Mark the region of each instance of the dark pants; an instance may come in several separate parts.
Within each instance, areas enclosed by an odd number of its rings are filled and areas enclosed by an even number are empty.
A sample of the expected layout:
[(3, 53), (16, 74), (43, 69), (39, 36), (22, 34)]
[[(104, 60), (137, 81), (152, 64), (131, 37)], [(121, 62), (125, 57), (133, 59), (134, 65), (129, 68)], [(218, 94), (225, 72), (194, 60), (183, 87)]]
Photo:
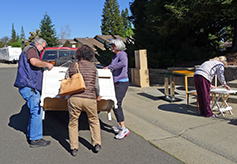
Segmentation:
[(209, 81), (202, 76), (198, 75), (195, 75), (194, 78), (195, 88), (196, 88), (199, 104), (200, 114), (205, 116), (208, 117), (212, 116), (213, 114), (211, 110), (210, 103), (211, 100), (210, 95), (210, 89), (211, 85), (210, 81)]
[(125, 96), (126, 93), (129, 85), (129, 82), (119, 82), (114, 84), (116, 97), (117, 101), (117, 108), (113, 108), (114, 113), (118, 122), (123, 122), (124, 120), (124, 116), (122, 106), (122, 101)]

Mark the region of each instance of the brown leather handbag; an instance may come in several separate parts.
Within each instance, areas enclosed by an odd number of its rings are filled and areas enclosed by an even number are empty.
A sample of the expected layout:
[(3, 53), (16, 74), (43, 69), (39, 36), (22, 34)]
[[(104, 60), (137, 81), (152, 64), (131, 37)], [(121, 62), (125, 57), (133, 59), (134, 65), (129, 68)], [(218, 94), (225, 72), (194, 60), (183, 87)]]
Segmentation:
[(76, 61), (76, 65), (78, 73), (74, 74), (71, 78), (67, 77), (66, 79), (62, 79), (60, 90), (60, 95), (63, 96), (69, 95), (81, 92), (85, 90), (86, 90), (85, 82), (84, 81), (83, 77), (80, 72), (78, 67), (78, 63)]

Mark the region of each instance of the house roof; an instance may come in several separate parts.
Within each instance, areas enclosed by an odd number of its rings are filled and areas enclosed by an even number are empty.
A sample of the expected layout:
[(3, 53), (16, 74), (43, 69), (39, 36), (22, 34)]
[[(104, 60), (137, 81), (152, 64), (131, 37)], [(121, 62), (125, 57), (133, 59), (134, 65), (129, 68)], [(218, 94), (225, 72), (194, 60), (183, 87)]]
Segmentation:
[[(109, 46), (109, 42), (110, 43), (112, 39), (113, 39), (115, 38), (111, 35), (97, 35), (93, 38), (104, 44), (105, 41), (107, 45), (108, 44)], [(124, 42), (126, 42), (126, 39), (118, 35), (113, 35), (117, 38), (120, 39)]]
[(77, 42), (72, 39), (68, 39), (63, 45), (64, 46), (70, 43), (73, 44), (75, 44)]
[(60, 45), (64, 45), (65, 43), (68, 39), (58, 39), (60, 44)]
[(96, 39), (92, 38), (74, 38), (75, 41), (81, 43), (81, 44), (85, 44), (92, 48), (94, 50), (96, 50), (95, 46), (96, 46), (103, 50), (106, 48), (104, 48), (104, 44), (102, 44), (102, 43), (97, 41)]
[(231, 47), (232, 46), (232, 42), (229, 42), (228, 41), (224, 42), (222, 45), (221, 43), (221, 47)]
[[(68, 45), (69, 43), (72, 44), (76, 44), (78, 46), (85, 44), (92, 48), (95, 52), (96, 50), (96, 46), (102, 50), (105, 50), (104, 43), (105, 43), (110, 47), (109, 43), (110, 43), (112, 39), (113, 39), (115, 38), (111, 35), (97, 35), (93, 38), (87, 38), (89, 37), (84, 38), (80, 38), (68, 39), (64, 44), (64, 46)], [(115, 35), (115, 37), (120, 39), (124, 41), (125, 43), (126, 41), (126, 39), (118, 35)]]

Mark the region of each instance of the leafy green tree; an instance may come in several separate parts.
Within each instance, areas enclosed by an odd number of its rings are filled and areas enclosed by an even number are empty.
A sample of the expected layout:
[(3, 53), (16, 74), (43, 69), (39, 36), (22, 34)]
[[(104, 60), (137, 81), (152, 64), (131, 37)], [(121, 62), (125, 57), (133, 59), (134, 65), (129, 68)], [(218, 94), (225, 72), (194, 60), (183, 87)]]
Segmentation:
[(199, 60), (205, 60), (216, 55), (220, 48), (220, 41), (233, 39), (233, 47), (237, 44), (236, 40), (237, 14), (237, 1), (231, 0), (169, 0), (165, 1), (161, 0), (134, 0), (130, 7), (132, 13), (131, 20), (134, 26), (134, 36), (137, 49), (138, 48), (146, 48), (148, 51), (148, 64), (150, 68), (173, 66), (182, 61)]
[(104, 4), (104, 7), (102, 13), (102, 21), (101, 30), (103, 35), (110, 35), (110, 34), (114, 35), (118, 35), (122, 36), (124, 35), (123, 30), (123, 22), (122, 17), (120, 13), (119, 6), (117, 0), (106, 0)]
[(28, 41), (24, 44), (27, 45), (28, 45), (33, 42), (33, 41), (36, 37), (40, 37), (41, 35), (40, 30), (38, 29), (36, 29), (36, 32), (29, 32), (30, 36), (28, 37)]
[(130, 23), (128, 10), (127, 8), (124, 10), (122, 10), (121, 15), (123, 19), (123, 27), (124, 35), (122, 36), (126, 37), (124, 38), (132, 36), (134, 34), (132, 28), (131, 21)]
[(10, 40), (9, 37), (6, 36), (0, 39), (0, 48), (8, 46)]
[(58, 46), (58, 40), (57, 36), (56, 31), (53, 24), (52, 25), (52, 21), (48, 14), (46, 13), (48, 12), (46, 12), (43, 19), (41, 20), (40, 27), (40, 37), (41, 37), (46, 40), (48, 48), (49, 47), (53, 47)]
[(206, 1), (202, 0), (195, 0), (188, 3), (184, 0), (180, 0), (166, 5), (167, 10), (171, 11), (174, 18), (178, 20), (182, 24), (192, 26), (195, 30), (198, 36), (199, 35), (205, 36), (207, 45), (209, 48), (216, 49), (220, 48), (218, 42), (221, 40), (233, 40), (233, 45), (232, 50), (237, 51), (237, 10), (236, 5), (237, 7), (237, 1), (229, 0), (210, 0)]
[(21, 41), (22, 42), (21, 38), (20, 37), (17, 41), (11, 44), (12, 47), (22, 47)]

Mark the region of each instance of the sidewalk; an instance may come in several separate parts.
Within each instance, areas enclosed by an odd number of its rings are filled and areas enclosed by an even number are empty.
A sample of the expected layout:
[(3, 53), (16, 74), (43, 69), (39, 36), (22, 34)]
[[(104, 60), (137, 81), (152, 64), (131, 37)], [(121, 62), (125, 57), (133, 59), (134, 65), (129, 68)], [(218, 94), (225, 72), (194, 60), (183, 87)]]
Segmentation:
[(3, 67), (18, 67), (18, 62), (17, 64), (7, 63), (3, 61), (0, 60), (0, 68)]
[[(197, 110), (195, 100), (190, 97), (190, 105), (187, 109), (186, 102), (185, 92), (183, 87), (176, 86), (175, 92), (175, 96), (181, 100), (171, 103), (162, 99), (163, 93), (163, 86), (149, 87), (142, 88), (134, 86), (130, 86), (123, 102), (123, 107), (125, 115), (125, 124), (130, 130), (141, 136), (157, 147), (167, 152), (187, 164), (193, 163), (202, 164), (224, 164), (222, 163), (229, 164), (237, 162), (237, 104), (229, 103), (229, 105), (233, 107), (233, 111), (234, 115), (230, 115), (227, 111), (224, 118), (220, 114), (218, 118), (208, 118), (200, 116)], [(218, 113), (216, 110), (214, 113)]]

